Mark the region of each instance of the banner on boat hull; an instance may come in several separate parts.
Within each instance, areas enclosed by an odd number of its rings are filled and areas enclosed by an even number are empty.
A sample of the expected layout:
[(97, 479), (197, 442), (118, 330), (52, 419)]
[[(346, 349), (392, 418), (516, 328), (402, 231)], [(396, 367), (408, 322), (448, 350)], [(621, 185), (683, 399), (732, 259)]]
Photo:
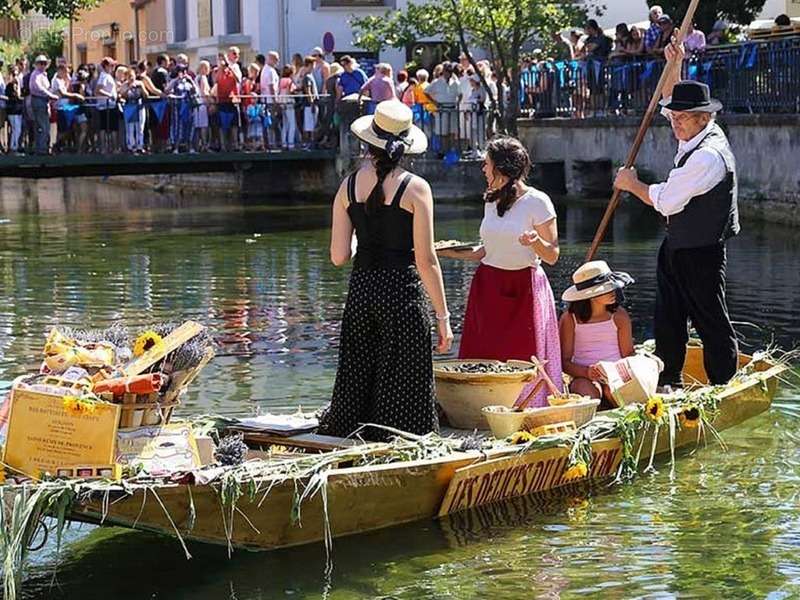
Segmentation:
[(586, 476), (578, 478), (565, 477), (568, 466), (570, 448), (554, 448), (495, 459), (458, 469), (451, 480), (439, 511), (439, 516), (510, 498), (547, 490), (584, 480), (605, 478), (614, 474), (623, 456), (620, 440), (612, 439), (594, 443), (592, 461)]

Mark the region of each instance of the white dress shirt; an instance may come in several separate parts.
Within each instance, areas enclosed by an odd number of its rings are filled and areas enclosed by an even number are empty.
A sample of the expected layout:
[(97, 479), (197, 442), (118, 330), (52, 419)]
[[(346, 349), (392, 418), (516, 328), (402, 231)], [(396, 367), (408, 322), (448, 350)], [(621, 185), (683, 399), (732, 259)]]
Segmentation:
[[(716, 123), (712, 120), (704, 129), (689, 141), (680, 141), (674, 163), (676, 167), (670, 173), (666, 182), (649, 186), (649, 197), (656, 211), (666, 217), (681, 213), (692, 198), (707, 193), (724, 179), (727, 173), (727, 168), (722, 157), (717, 151), (710, 148), (703, 148), (693, 153), (682, 167), (677, 167), (680, 160), (689, 152), (695, 149), (710, 132)], [(665, 110), (665, 116), (669, 117), (669, 112)]]

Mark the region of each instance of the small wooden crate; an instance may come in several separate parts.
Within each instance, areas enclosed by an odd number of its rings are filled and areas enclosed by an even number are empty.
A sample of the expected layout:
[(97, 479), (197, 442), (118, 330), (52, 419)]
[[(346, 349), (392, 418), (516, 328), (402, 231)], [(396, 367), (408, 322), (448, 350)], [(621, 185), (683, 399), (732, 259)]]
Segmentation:
[(125, 429), (157, 425), (164, 425), (170, 422), (174, 408), (180, 404), (181, 397), (186, 391), (189, 385), (193, 381), (214, 355), (213, 348), (207, 348), (203, 358), (197, 366), (189, 370), (177, 371), (172, 374), (169, 388), (162, 397), (159, 393), (141, 394), (127, 393), (123, 395), (119, 427)]

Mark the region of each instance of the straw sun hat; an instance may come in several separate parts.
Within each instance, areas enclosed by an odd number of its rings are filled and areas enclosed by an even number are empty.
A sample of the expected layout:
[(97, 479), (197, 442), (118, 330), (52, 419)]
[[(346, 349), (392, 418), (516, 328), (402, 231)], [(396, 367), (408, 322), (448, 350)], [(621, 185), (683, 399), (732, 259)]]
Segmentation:
[(593, 261), (584, 264), (576, 270), (572, 277), (574, 284), (563, 293), (562, 299), (567, 302), (572, 302), (584, 300), (603, 295), (609, 292), (615, 291), (633, 283), (633, 278), (625, 272), (613, 272), (605, 261)]
[(385, 150), (392, 155), (392, 148), (404, 147), (404, 154), (419, 154), (425, 152), (429, 143), (424, 132), (413, 124), (413, 114), (410, 108), (398, 100), (388, 100), (378, 103), (374, 115), (363, 116), (354, 121), (351, 126), (351, 130), (359, 139), (368, 144)]

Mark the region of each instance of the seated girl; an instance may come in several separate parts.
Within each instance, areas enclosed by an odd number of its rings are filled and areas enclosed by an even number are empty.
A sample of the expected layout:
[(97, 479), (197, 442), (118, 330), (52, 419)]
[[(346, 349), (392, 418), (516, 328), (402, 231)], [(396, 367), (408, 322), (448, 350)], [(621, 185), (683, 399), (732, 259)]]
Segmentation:
[(612, 272), (604, 261), (595, 261), (584, 264), (573, 275), (574, 285), (564, 292), (562, 299), (568, 303), (568, 311), (561, 316), (559, 324), (563, 370), (574, 379), (570, 386), (570, 392), (600, 399), (608, 396), (608, 391), (604, 384), (604, 374), (597, 364), (601, 361), (614, 362), (634, 354), (631, 320), (626, 310), (618, 305), (618, 291), (634, 281), (627, 273)]

